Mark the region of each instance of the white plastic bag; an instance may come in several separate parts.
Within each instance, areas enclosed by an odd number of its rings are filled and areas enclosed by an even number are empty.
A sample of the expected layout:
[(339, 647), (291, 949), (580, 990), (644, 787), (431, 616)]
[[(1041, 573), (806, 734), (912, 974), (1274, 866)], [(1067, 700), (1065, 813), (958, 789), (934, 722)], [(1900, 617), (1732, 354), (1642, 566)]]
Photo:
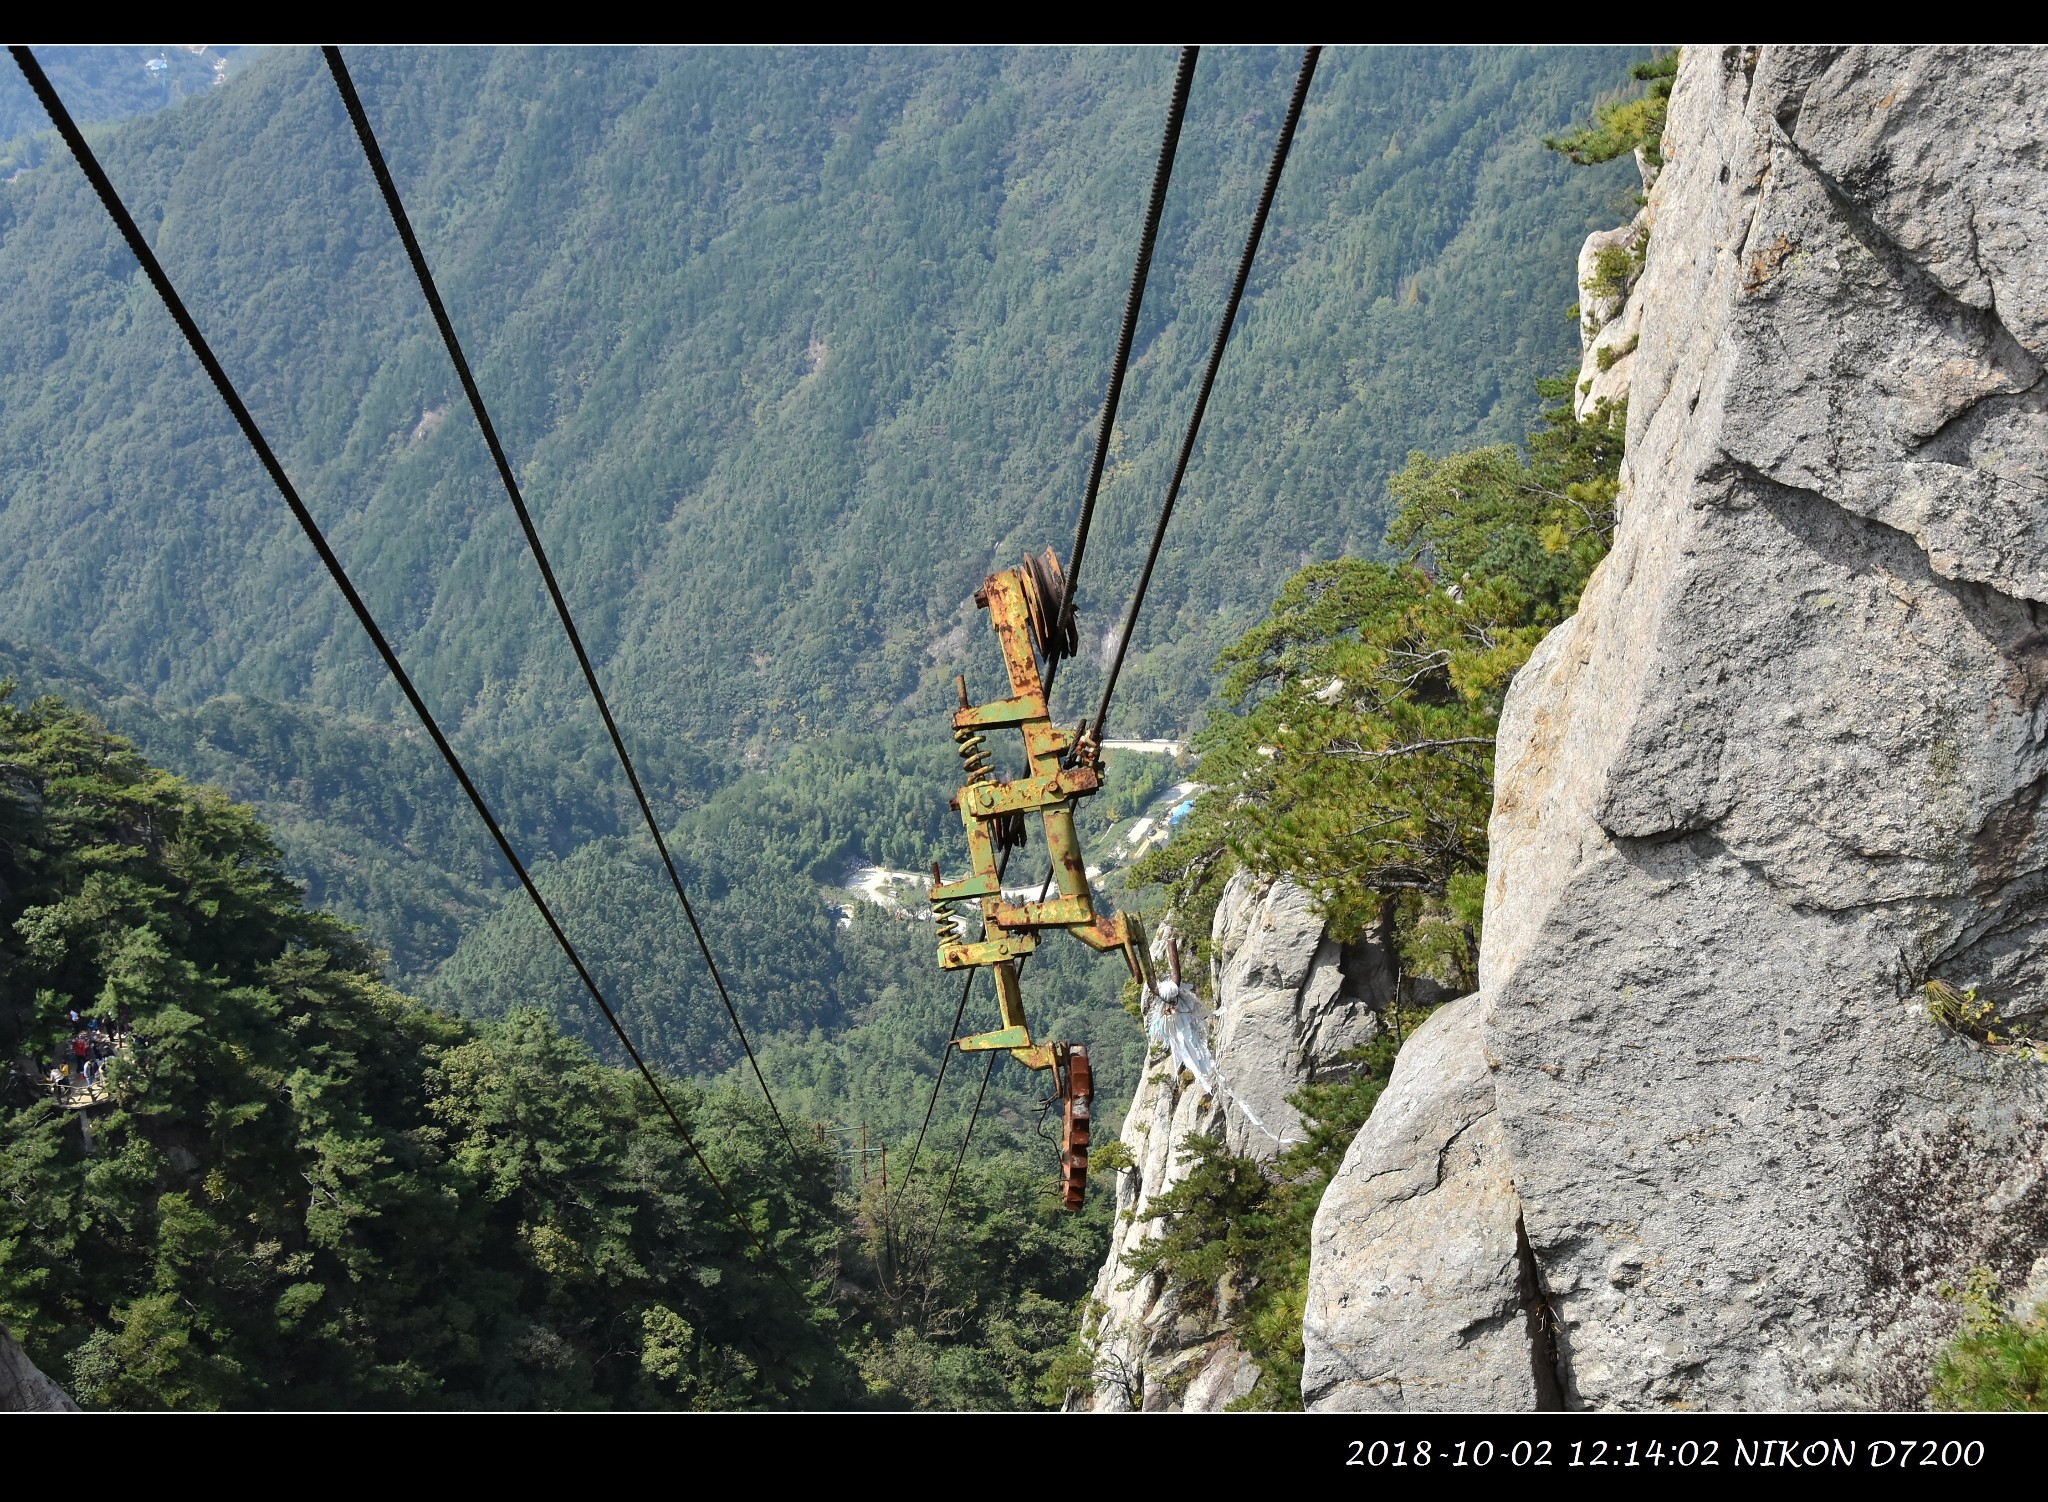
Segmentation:
[(1209, 1017), (1208, 1008), (1194, 988), (1163, 979), (1145, 999), (1149, 1038), (1156, 1045), (1168, 1048), (1179, 1067), (1191, 1073), (1208, 1096), (1235, 1108), (1253, 1128), (1283, 1147), (1299, 1139), (1273, 1133), (1230, 1088), (1207, 1044)]

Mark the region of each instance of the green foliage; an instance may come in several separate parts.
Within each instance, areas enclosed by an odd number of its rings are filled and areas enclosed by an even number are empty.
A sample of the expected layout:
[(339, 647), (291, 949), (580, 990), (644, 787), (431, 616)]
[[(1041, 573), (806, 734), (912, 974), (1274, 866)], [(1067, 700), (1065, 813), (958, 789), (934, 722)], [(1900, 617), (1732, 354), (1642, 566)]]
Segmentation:
[[(747, 1025), (768, 1057), (772, 1080), (810, 1114), (854, 1122), (863, 1113), (878, 1135), (914, 1133), (958, 989), (934, 968), (929, 929), (860, 904), (852, 928), (833, 928), (817, 894), (859, 859), (917, 871), (937, 854), (956, 862), (961, 826), (945, 803), (959, 767), (941, 721), (921, 735), (827, 737), (792, 748), (772, 772), (749, 773), (680, 815), (667, 834)], [(163, 712), (55, 653), (0, 644), (0, 668), (115, 717), (149, 752), (254, 800), (269, 785), (282, 790), (261, 803), (294, 872), (312, 872), (307, 901), (407, 943), (391, 967), (448, 1010), (496, 1018), (521, 1005), (542, 1005), (561, 1027), (616, 1063), (615, 1044), (429, 747), (362, 721), (235, 697)], [(616, 834), (635, 817), (590, 797), (603, 779), (516, 748), (468, 755), (479, 781), (510, 820), (559, 832), (539, 845), (535, 867), (635, 1032), (659, 1062), (681, 1071), (726, 1070), (739, 1060), (738, 1044), (647, 841)], [(1032, 1012), (1094, 1046), (1108, 1110), (1134, 1080), (1139, 1043), (1105, 1024), (1116, 1003), (1098, 961), (1055, 943), (1034, 961)], [(1112, 786), (1145, 787), (1172, 774), (1169, 758), (1132, 754), (1113, 757)], [(1026, 1072), (1002, 1070), (993, 1089), (1007, 1121), (1036, 1100)], [(963, 1127), (974, 1087), (941, 1101)]]
[(1068, 1341), (1054, 1353), (1040, 1382), (1038, 1399), (1047, 1408), (1063, 1408), (1071, 1396), (1092, 1396), (1097, 1387), (1098, 1347), (1104, 1308), (1091, 1292), (1081, 1300), (1078, 1309), (1079, 1317)]
[[(1260, 1368), (1259, 1382), (1240, 1407), (1298, 1409), (1302, 1360), (1302, 1328), (1311, 1228), (1316, 1207), (1354, 1137), (1386, 1086), (1399, 1043), (1389, 1031), (1346, 1058), (1354, 1071), (1344, 1080), (1306, 1086), (1289, 1098), (1303, 1116), (1307, 1138), (1285, 1150), (1269, 1174), (1257, 1160), (1230, 1154), (1220, 1134), (1189, 1137), (1179, 1150), (1193, 1165), (1185, 1177), (1150, 1204), (1164, 1228), (1126, 1257), (1133, 1281), (1160, 1271), (1171, 1276), (1187, 1305), (1218, 1308), (1236, 1340)], [(1423, 1013), (1406, 1016), (1404, 1036)]]
[(1080, 1214), (1066, 1213), (1057, 1194), (1051, 1153), (1042, 1142), (1034, 1152), (1021, 1145), (962, 1169), (942, 1228), (937, 1219), (951, 1162), (937, 1164), (897, 1191), (895, 1219), (885, 1217), (878, 1181), (867, 1184), (840, 1263), (841, 1284), (860, 1289), (841, 1305), (869, 1391), (882, 1406), (956, 1410), (1057, 1406), (1064, 1394), (1050, 1374), (1072, 1363), (1085, 1298), (1106, 1250), (1112, 1193), (1092, 1192)]
[[(248, 810), (152, 767), (85, 717), (48, 698), (18, 710), (0, 693), (0, 1055), (8, 1069), (0, 1114), (0, 1318), (89, 1405), (122, 1407), (751, 1405), (831, 1401), (851, 1382), (826, 1326), (756, 1259), (639, 1078), (602, 1067), (531, 1010), (471, 1029), (382, 986), (362, 945), (335, 921), (305, 908), (267, 835)], [(779, 1258), (803, 1277), (837, 1237), (824, 1158), (777, 1152), (758, 1105), (677, 1087), (713, 1166)], [(132, 1023), (86, 1152), (78, 1113), (58, 1109), (36, 1085), (71, 1008)], [(651, 1357), (620, 1360), (617, 1332), (652, 1319)]]
[(1091, 840), (1123, 821), (1137, 816), (1177, 779), (1176, 760), (1164, 755), (1126, 751), (1105, 753), (1106, 773), (1101, 791), (1081, 804), (1076, 825), (1085, 840)]
[(1632, 336), (1620, 345), (1603, 346), (1596, 351), (1596, 362), (1602, 373), (1610, 370), (1622, 359), (1633, 353), (1639, 345), (1640, 336)]
[(1602, 164), (1640, 150), (1653, 169), (1663, 165), (1661, 147), (1670, 94), (1678, 70), (1679, 53), (1675, 50), (1630, 67), (1630, 78), (1647, 86), (1641, 94), (1598, 105), (1593, 124), (1557, 136), (1545, 137), (1544, 145), (1567, 156), (1576, 165)]
[(1963, 1288), (1942, 1290), (1963, 1305), (1964, 1317), (1955, 1342), (1940, 1356), (1933, 1374), (1931, 1401), (1937, 1409), (1981, 1411), (2048, 1411), (2048, 1306), (2020, 1318), (2006, 1312), (1997, 1276), (1988, 1268), (1973, 1269)]
[(1626, 413), (1604, 403), (1583, 422), (1571, 418), (1567, 378), (1541, 385), (1554, 404), (1522, 450), (1497, 445), (1436, 460), (1417, 454), (1393, 484), (1400, 506), (1388, 536), (1406, 561), (1390, 564), (1349, 558), (1311, 565), (1289, 582), (1268, 617), (1218, 661), (1232, 715), (1220, 716), (1197, 738), (1204, 793), (1179, 837), (1132, 868), (1132, 882), (1161, 882), (1182, 911), (1202, 911), (1235, 863), (1288, 872), (1315, 892), (1337, 933), (1350, 937), (1375, 922), (1392, 926), (1407, 973), (1464, 991), (1474, 983), (1492, 790), (1492, 741), (1507, 684), (1541, 637), (1576, 606), (1579, 588), (1609, 543)]
[(1114, 1138), (1094, 1147), (1089, 1154), (1089, 1171), (1092, 1176), (1127, 1171), (1135, 1166), (1135, 1160), (1128, 1146), (1119, 1138)]
[[(1099, 1188), (1079, 1217), (1058, 1207), (1049, 1156), (1024, 1120), (1040, 1082), (1015, 1069), (989, 1094), (978, 1159), (964, 1167), (943, 1240), (933, 1240), (937, 1184), (964, 1123), (964, 1102), (949, 1096), (916, 1183), (885, 1237), (876, 1208), (835, 1202), (825, 1139), (792, 1164), (748, 1079), (708, 1094), (672, 1086), (715, 1170), (787, 1269), (838, 1269), (829, 1321), (820, 1284), (801, 1302), (760, 1264), (636, 1075), (605, 1067), (532, 1006), (479, 1026), (441, 1016), (380, 984), (363, 946), (334, 920), (308, 910), (250, 811), (152, 767), (93, 722), (50, 698), (18, 711), (0, 698), (0, 1057), (11, 1061), (0, 1119), (0, 1316), (92, 1406), (747, 1406), (878, 1401), (919, 1406), (1028, 1407), (1076, 1328), (1076, 1305), (1106, 1250), (1109, 1194)], [(887, 967), (926, 994), (922, 1010), (889, 995), (841, 1039), (771, 1053), (867, 1083), (878, 1143), (916, 1125), (955, 981), (930, 965), (930, 931), (875, 915), (844, 935), (856, 967)], [(94, 1123), (94, 1153), (37, 1084), (70, 1008), (132, 1016), (137, 1042), (110, 1067), (113, 1106)], [(851, 757), (834, 784), (889, 796), (918, 782)], [(1046, 963), (1035, 995), (1064, 1036), (1087, 1040), (1086, 1021), (1059, 1016), (1060, 965)], [(783, 825), (790, 843), (763, 858), (831, 849), (830, 828)], [(1130, 1066), (1107, 1039), (1096, 1047), (1110, 1081)], [(769, 800), (801, 785), (795, 774), (751, 789)], [(811, 1097), (796, 1087), (783, 1100), (798, 1123)], [(730, 828), (714, 806), (693, 832)], [(859, 799), (829, 811), (858, 827)]]
[(1646, 266), (1649, 233), (1645, 231), (1632, 237), (1626, 245), (1606, 245), (1595, 253), (1593, 274), (1581, 284), (1583, 293), (1603, 302), (1617, 303), (1625, 297)]
[[(164, 708), (58, 654), (0, 639), (0, 675), (15, 677), (30, 695), (53, 694), (119, 728), (153, 761), (214, 785), (258, 809), (295, 874), (305, 881), (308, 904), (365, 927), (386, 950), (393, 977), (405, 985), (423, 981), (513, 885), (501, 857), (429, 743), (376, 722), (239, 695), (220, 696), (188, 709)], [(635, 817), (595, 754), (572, 760), (518, 744), (465, 752), (471, 772), (529, 858), (559, 857), (624, 827)]]

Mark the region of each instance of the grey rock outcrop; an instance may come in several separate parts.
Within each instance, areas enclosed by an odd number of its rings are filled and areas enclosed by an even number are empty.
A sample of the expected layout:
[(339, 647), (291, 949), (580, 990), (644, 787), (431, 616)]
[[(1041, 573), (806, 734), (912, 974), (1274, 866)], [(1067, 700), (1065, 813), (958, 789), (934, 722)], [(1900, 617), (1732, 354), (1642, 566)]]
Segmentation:
[(1958, 1038), (1931, 1021), (1920, 984), (1931, 974), (1981, 991), (2013, 1016), (2041, 1010), (2048, 918), (2034, 814), (2048, 777), (2040, 614), (2048, 557), (2032, 521), (2048, 497), (2038, 358), (2048, 354), (2048, 294), (2026, 226), (2048, 222), (2048, 181), (2036, 168), (2048, 59), (2032, 53), (1882, 49), (1696, 50), (1675, 93), (1643, 300), (1622, 527), (1576, 618), (1547, 641), (1516, 683), (1502, 728), (1483, 979), (1505, 1131), (1531, 1244), (1558, 1314), (1569, 1398), (1593, 1406), (1824, 1407), (1917, 1402), (1957, 1312), (1937, 1291), (1980, 1263), (2019, 1278), (2048, 1243), (2047, 1078), (2038, 1064)]
[(65, 1392), (39, 1370), (7, 1329), (0, 1325), (0, 1413), (78, 1412), (77, 1406)]
[(1289, 882), (1262, 880), (1242, 871), (1232, 878), (1219, 905), (1212, 936), (1218, 998), (1212, 1047), (1238, 1104), (1223, 1121), (1228, 1148), (1240, 1155), (1270, 1161), (1285, 1142), (1297, 1139), (1302, 1120), (1287, 1098), (1305, 1084), (1349, 1073), (1341, 1059), (1376, 1036), (1392, 975), (1380, 952), (1371, 944), (1340, 946), (1329, 938), (1307, 892)]
[(1641, 337), (1643, 299), (1636, 294), (1640, 278), (1625, 281), (1618, 296), (1599, 291), (1599, 262), (1603, 252), (1637, 250), (1651, 228), (1647, 207), (1628, 224), (1589, 235), (1579, 254), (1576, 279), (1581, 295), (1580, 334), (1583, 357), (1573, 396), (1573, 415), (1582, 420), (1602, 401), (1617, 402), (1627, 397), (1637, 348)]
[[(1180, 1148), (1189, 1136), (1222, 1132), (1231, 1152), (1270, 1161), (1297, 1132), (1301, 1120), (1285, 1098), (1306, 1082), (1342, 1075), (1345, 1052), (1363, 1045), (1377, 1032), (1393, 972), (1374, 944), (1340, 946), (1328, 939), (1306, 893), (1289, 883), (1238, 873), (1226, 887), (1213, 923), (1212, 990), (1217, 999), (1210, 1043), (1221, 1074), (1243, 1107), (1210, 1097), (1160, 1049), (1153, 1050), (1119, 1136), (1135, 1165), (1118, 1177), (1118, 1215), (1109, 1256), (1096, 1284), (1095, 1393), (1087, 1406), (1104, 1411), (1215, 1411), (1251, 1391), (1259, 1372), (1226, 1332), (1230, 1288), (1204, 1289), (1195, 1297), (1160, 1273), (1132, 1281), (1128, 1255), (1162, 1228), (1150, 1206), (1187, 1175)], [(1267, 1130), (1248, 1121), (1245, 1106)]]
[[(1579, 326), (1582, 360), (1573, 396), (1573, 415), (1582, 420), (1602, 402), (1619, 402), (1628, 396), (1635, 352), (1641, 339), (1643, 299), (1635, 294), (1640, 285), (1639, 271), (1617, 279), (1602, 276), (1600, 266), (1603, 255), (1618, 253), (1640, 266), (1653, 224), (1653, 211), (1647, 202), (1628, 224), (1590, 234), (1581, 246), (1576, 267), (1576, 285), (1580, 294)], [(1652, 168), (1640, 147), (1633, 154), (1646, 195), (1654, 185), (1661, 168)]]
[[(1483, 1005), (1476, 995), (1442, 1006), (1406, 1040), (1389, 1083), (1317, 1209), (1306, 1303), (1304, 1405), (1321, 1411), (1392, 1412), (1524, 1409), (1556, 1406), (1556, 1380), (1542, 1301), (1520, 1232), (1519, 1212), (1482, 1039)], [(1435, 1353), (1425, 1366), (1411, 1359), (1417, 1349)]]
[[(1620, 527), (1574, 618), (1547, 638), (1513, 684), (1500, 730), (1481, 983), (1499, 1126), (1568, 1407), (1829, 1408), (1918, 1405), (1960, 1310), (1939, 1291), (1983, 1265), (2017, 1289), (2048, 1247), (2048, 1068), (2024, 1050), (1990, 1047), (1933, 1020), (1924, 983), (1943, 979), (2022, 1023), (2048, 1012), (2048, 854), (2036, 822), (2048, 774), (2048, 385), (2048, 172), (2048, 54), (2012, 48), (1689, 48), (1674, 91), (1640, 304)], [(1395, 1372), (1404, 1392), (1470, 1366), (1457, 1339), (1417, 1340)], [(1356, 1297), (1327, 1338), (1356, 1351), (1385, 1347), (1384, 1322)]]

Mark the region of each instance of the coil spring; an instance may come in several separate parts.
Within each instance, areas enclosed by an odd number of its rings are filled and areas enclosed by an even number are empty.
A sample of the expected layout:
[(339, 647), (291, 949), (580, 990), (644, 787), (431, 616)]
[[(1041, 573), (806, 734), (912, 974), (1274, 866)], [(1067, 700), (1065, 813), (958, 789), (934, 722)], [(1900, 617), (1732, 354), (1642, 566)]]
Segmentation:
[[(985, 737), (971, 726), (955, 729), (956, 747), (964, 765), (968, 786), (984, 784), (994, 780), (993, 762), (986, 750)], [(1021, 812), (1005, 814), (997, 818), (992, 833), (998, 851), (1022, 847), (1026, 841), (1026, 828)], [(964, 681), (961, 695), (965, 704)]]
[(969, 726), (955, 730), (956, 746), (966, 771), (968, 783), (972, 785), (990, 781), (993, 775), (993, 763), (986, 751), (985, 738), (976, 730)]
[(934, 914), (938, 940), (943, 945), (962, 944), (966, 942), (965, 926), (957, 913), (950, 906), (937, 908)]

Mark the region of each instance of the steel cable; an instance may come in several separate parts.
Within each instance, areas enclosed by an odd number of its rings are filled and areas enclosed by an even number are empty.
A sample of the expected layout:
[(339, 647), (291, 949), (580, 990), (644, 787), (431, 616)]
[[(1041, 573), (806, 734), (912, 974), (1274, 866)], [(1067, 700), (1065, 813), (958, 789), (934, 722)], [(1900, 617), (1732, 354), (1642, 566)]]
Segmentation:
[(796, 1145), (772, 1095), (693, 908), (556, 577), (495, 426), (478, 387), (339, 48), (326, 45), (323, 53), (388, 209), (468, 399), (590, 693), (704, 961), (769, 1108), (794, 1157)]
[[(1141, 241), (1127, 298), (1109, 385), (1106, 391), (1087, 488), (1064, 574), (1065, 584), (1053, 619), (1059, 623), (1058, 636), (1072, 637), (1079, 568), (1083, 561), (1149, 272), (1199, 51), (1197, 45), (1182, 48), (1166, 127), (1155, 168)], [(1056, 654), (1048, 665), (1045, 686), (1048, 699), (1059, 660)]]
[(954, 1191), (975, 1127), (995, 1063), (996, 1055), (991, 1053), (969, 1122), (950, 1174), (934, 1226), (933, 1240), (935, 1248), (938, 1236), (943, 1229)]
[(1100, 699), (1092, 730), (1095, 740), (1101, 740), (1110, 702), (1163, 544), (1227, 343), (1247, 285), (1322, 48), (1313, 45), (1306, 50), (1287, 113), (1268, 170), (1258, 208), (1247, 239), (1230, 296), (1214, 342), (1198, 397), (1191, 415), (1172, 478)]
[(69, 113), (28, 47), (14, 44), (9, 50), (127, 243), (350, 608), (555, 939), (732, 1218), (782, 1281), (802, 1300), (802, 1292), (737, 1207), (546, 902), (456, 753), (452, 748), (273, 451)]

